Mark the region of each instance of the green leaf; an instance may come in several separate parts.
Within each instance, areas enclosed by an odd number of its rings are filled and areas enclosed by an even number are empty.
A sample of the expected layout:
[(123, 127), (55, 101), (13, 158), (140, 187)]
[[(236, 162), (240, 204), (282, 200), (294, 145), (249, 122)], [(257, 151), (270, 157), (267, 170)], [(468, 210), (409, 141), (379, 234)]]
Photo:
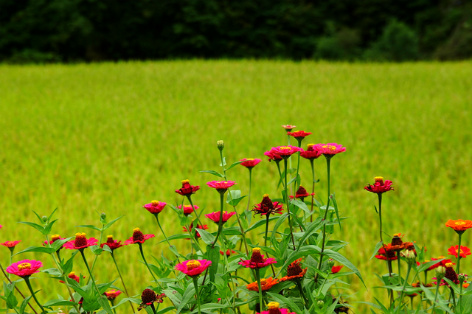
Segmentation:
[(48, 217), (48, 221), (50, 221), (50, 220), (54, 214), (57, 210), (59, 208), (56, 207)]
[[(266, 221), (266, 219), (261, 219), (263, 220), (260, 220), (251, 226), (245, 231), (246, 233), (254, 229), (263, 225), (265, 225)], [(269, 222), (273, 220), (280, 219), (281, 219), (283, 215), (280, 217), (271, 217), (269, 218)]]
[[(446, 258), (443, 258), (439, 259), (423, 264), (417, 268), (417, 272), (421, 272), (424, 271), (430, 267), (444, 260)], [(462, 253), (462, 248), (461, 251)]]
[(95, 226), (91, 225), (79, 225), (75, 227), (80, 227), (89, 228), (97, 231), (101, 231), (103, 230)]
[(57, 220), (58, 222), (57, 218), (56, 220), (54, 220), (50, 222), (48, 222), (46, 226), (44, 228), (44, 234), (47, 235), (49, 234), (52, 228), (52, 227)]
[(310, 214), (310, 210), (308, 209), (307, 204), (298, 199), (294, 199), (296, 200), (292, 200), (291, 203), (292, 204), (297, 207), (303, 210), (305, 213)]
[(203, 170), (199, 172), (205, 173), (209, 173), (218, 177), (224, 178), (224, 175), (216, 171), (212, 170)]
[(192, 285), (188, 285), (187, 288), (182, 297), (182, 299), (177, 309), (176, 314), (179, 314), (186, 305), (190, 303), (190, 300), (194, 300), (193, 299), (195, 296), (195, 288), (199, 288), (198, 287), (194, 287), (194, 284), (190, 284)]
[(22, 314), (20, 313), (25, 313), (26, 307), (27, 306), (29, 302), (32, 297), (32, 295), (31, 295), (27, 297), (22, 301), (22, 302), (20, 306), (19, 313)]
[(215, 240), (215, 236), (214, 236), (210, 233), (202, 229), (196, 228), (196, 229), (200, 235), (202, 240), (208, 245), (209, 245), (213, 244)]
[(123, 217), (124, 216), (119, 216), (119, 217), (114, 219), (108, 223), (103, 227), (103, 231), (108, 229), (109, 228), (117, 221)]
[(274, 300), (274, 301), (279, 303), (283, 306), (280, 307), (288, 308), (292, 311), (294, 311), (298, 314), (303, 314), (303, 312), (296, 304), (291, 298), (287, 298), (279, 294), (278, 294), (267, 292), (267, 295), (270, 296), (270, 300)]
[(111, 308), (110, 304), (106, 297), (102, 296), (100, 296), (98, 300), (98, 302), (105, 311), (109, 314), (114, 314), (112, 309)]
[(54, 248), (50, 247), (37, 247), (31, 246), (33, 247), (29, 247), (13, 255), (16, 255), (28, 252), (33, 252), (46, 253), (51, 254), (56, 252), (56, 250)]
[(55, 268), (50, 268), (48, 269), (42, 270), (43, 273), (46, 273), (53, 276), (61, 276), (62, 274), (60, 270)]
[(342, 225), (341, 227), (340, 220), (338, 210), (337, 202), (335, 196), (334, 192), (332, 195), (331, 193), (331, 198), (332, 198), (335, 211), (339, 226), (342, 231)]
[(75, 304), (74, 302), (65, 300), (61, 300), (57, 299), (58, 300), (51, 300), (45, 303), (43, 306), (47, 307), (58, 306), (74, 306)]
[[(304, 243), (307, 238), (308, 238), (315, 233), (322, 227), (325, 222), (325, 221), (320, 218), (322, 217), (318, 217), (314, 222), (310, 223), (308, 227), (305, 231), (304, 234), (300, 240), (299, 243)], [(298, 250), (301, 248), (301, 245), (299, 245)]]
[(17, 223), (24, 224), (25, 224), (34, 228), (39, 231), (43, 234), (46, 234), (44, 230), (44, 227), (38, 224), (37, 224), (30, 222), (19, 222)]
[(244, 161), (237, 161), (233, 163), (225, 170), (227, 171), (238, 165), (242, 163)]
[(376, 255), (377, 255), (379, 250), (382, 246), (382, 242), (380, 240), (376, 245), (374, 249), (374, 251), (371, 257), (369, 258), (371, 259)]
[(167, 307), (159, 311), (158, 310), (156, 314), (163, 314), (170, 311), (175, 309), (175, 307), (171, 306), (169, 307)]
[(238, 205), (240, 201), (246, 197), (247, 196), (241, 196), (241, 191), (239, 190), (232, 190), (228, 192), (228, 193), (226, 202), (230, 205), (234, 207)]
[(57, 240), (51, 244), (51, 247), (56, 251), (60, 249), (63, 245), (64, 244), (72, 239), (72, 237), (67, 238), (62, 240)]
[(101, 254), (104, 250), (97, 245), (93, 245), (95, 246), (90, 246), (89, 248), (92, 252), (93, 254), (97, 255), (101, 255)]
[[(272, 231), (271, 240), (272, 243), (274, 243), (278, 228), (279, 228), (288, 217), (289, 214), (287, 213), (285, 213), (278, 217), (278, 221), (276, 223)], [(269, 219), (269, 220), (270, 221), (272, 218)]]
[(215, 276), (217, 272), (220, 258), (220, 248), (219, 246), (211, 247), (211, 245), (208, 245), (207, 248), (208, 257), (211, 261), (212, 263), (209, 269), (210, 278), (210, 282), (215, 282)]

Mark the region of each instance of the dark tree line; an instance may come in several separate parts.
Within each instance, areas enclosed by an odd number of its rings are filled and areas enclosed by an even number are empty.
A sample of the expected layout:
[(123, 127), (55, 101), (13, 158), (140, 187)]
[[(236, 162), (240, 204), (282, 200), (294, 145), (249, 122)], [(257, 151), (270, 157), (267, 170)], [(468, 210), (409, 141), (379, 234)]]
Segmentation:
[(395, 60), (436, 59), (443, 60), (472, 58), (472, 2), (468, 0), (244, 0), (25, 0), (0, 0), (0, 62), (60, 62), (189, 58), (264, 58), (307, 59), (316, 58), (342, 60)]

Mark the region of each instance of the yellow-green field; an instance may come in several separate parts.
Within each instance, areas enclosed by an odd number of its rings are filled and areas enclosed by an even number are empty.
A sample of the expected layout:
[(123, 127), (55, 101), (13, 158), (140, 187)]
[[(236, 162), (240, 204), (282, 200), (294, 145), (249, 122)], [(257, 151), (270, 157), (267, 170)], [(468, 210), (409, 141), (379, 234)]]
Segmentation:
[[(183, 178), (203, 187), (192, 199), (208, 213), (219, 209), (219, 196), (205, 184), (216, 177), (198, 172), (204, 169), (218, 169), (219, 159), (216, 141), (223, 138), (228, 163), (247, 157), (264, 159), (253, 171), (253, 201), (258, 203), (264, 193), (277, 196), (277, 169), (262, 154), (271, 147), (286, 144), (286, 138), (281, 124), (295, 124), (297, 128), (314, 133), (303, 143), (337, 142), (346, 147), (346, 152), (334, 157), (332, 164), (332, 184), (342, 215), (348, 218), (341, 233), (337, 227), (335, 237), (351, 243), (342, 253), (359, 268), (369, 289), (364, 289), (356, 277), (351, 277), (353, 300), (365, 301), (380, 293), (372, 288), (381, 284), (373, 273), (385, 273), (385, 265), (377, 260), (368, 260), (378, 239), (378, 217), (374, 210), (377, 196), (362, 190), (378, 174), (393, 181), (395, 190), (384, 195), (384, 227), (386, 234), (404, 233), (406, 240), (426, 245), (430, 256), (446, 255), (449, 247), (456, 244), (457, 235), (443, 224), (449, 219), (472, 219), (472, 117), (472, 62), (446, 63), (366, 64), (259, 61), (180, 61), (33, 66), (0, 66), (0, 218), (0, 241), (23, 240), (17, 250), (42, 243), (41, 235), (30, 227), (15, 222), (35, 219), (32, 209), (43, 216), (58, 207), (54, 232), (69, 237), (80, 231), (98, 238), (98, 234), (75, 226), (82, 224), (98, 224), (98, 213), (105, 212), (109, 218), (125, 215), (109, 232), (117, 239), (130, 238), (133, 228), (140, 227), (144, 233), (157, 233), (157, 239), (145, 244), (148, 253), (170, 255), (167, 250), (153, 218), (141, 205), (155, 199), (175, 204), (182, 199), (175, 192)], [(137, 294), (144, 288), (145, 267), (138, 262), (138, 247), (126, 247), (116, 253), (131, 290)], [(110, 257), (106, 254), (98, 259), (97, 268), (100, 281), (116, 278)], [(160, 216), (167, 235), (181, 232), (177, 217), (168, 207)], [(245, 194), (248, 188), (247, 169), (237, 166), (227, 174)], [(323, 157), (315, 163), (320, 180), (316, 194), (326, 200), (325, 162)], [(302, 160), (301, 170), (302, 184), (308, 187), (311, 177), (309, 162)], [(0, 261), (5, 267), (9, 262), (8, 249), (0, 247)], [(472, 271), (471, 259), (467, 258), (460, 264), (465, 271)], [(464, 245), (472, 245), (472, 232), (466, 232), (463, 238)], [(77, 259), (77, 272), (87, 273), (82, 263)], [(188, 242), (176, 242), (183, 252), (188, 249)], [(55, 296), (40, 292), (39, 299), (51, 299)], [(24, 254), (16, 259), (40, 255)]]

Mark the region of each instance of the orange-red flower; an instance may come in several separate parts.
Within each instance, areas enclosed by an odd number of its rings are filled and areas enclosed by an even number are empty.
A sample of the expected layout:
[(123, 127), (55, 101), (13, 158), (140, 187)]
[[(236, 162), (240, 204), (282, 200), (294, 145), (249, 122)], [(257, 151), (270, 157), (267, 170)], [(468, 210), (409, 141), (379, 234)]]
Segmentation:
[(114, 289), (113, 289), (104, 293), (108, 300), (113, 301), (115, 300), (117, 296), (119, 296), (122, 292), (122, 291)]
[(394, 248), (391, 244), (387, 244), (380, 248), (378, 251), (379, 254), (374, 256), (378, 259), (384, 260), (388, 260), (392, 261), (393, 260), (397, 260), (398, 258), (396, 254), (396, 250)]
[[(466, 258), (466, 256), (471, 255), (471, 251), (468, 247), (462, 246), (460, 248), (460, 257), (462, 258)], [(455, 246), (451, 246), (448, 250), (449, 255), (452, 255), (456, 257), (457, 258), (459, 254), (459, 246), (457, 245)]]
[[(193, 228), (193, 224), (192, 222), (189, 226), (189, 229), (188, 229), (185, 227), (183, 227), (183, 231), (186, 232), (191, 232)], [(208, 226), (206, 225), (197, 225), (197, 228), (200, 229), (207, 230), (208, 228)], [(196, 237), (199, 238), (201, 237), (198, 231), (196, 231)], [(186, 239), (188, 240), (191, 238)]]
[(393, 190), (392, 183), (392, 181), (388, 180), (384, 181), (384, 177), (376, 177), (374, 178), (375, 182), (373, 185), (368, 185), (364, 187), (364, 189), (370, 192), (380, 194), (388, 191)]
[(245, 158), (240, 161), (243, 161), (239, 164), (249, 169), (251, 169), (257, 165), (257, 164), (261, 162), (261, 159), (253, 158)]
[(338, 265), (340, 266), (332, 266), (331, 271), (331, 273), (336, 274), (334, 273), (338, 273), (344, 266), (342, 265)]
[(190, 185), (189, 180), (183, 180), (182, 183), (182, 188), (179, 189), (175, 191), (177, 193), (183, 196), (189, 196), (199, 190), (201, 188), (198, 186), (194, 186)]
[[(75, 272), (71, 272), (68, 274), (68, 278), (75, 280), (78, 283), (80, 283), (80, 277), (75, 274)], [(64, 283), (64, 281), (60, 280), (59, 281), (59, 282)], [(80, 276), (83, 278), (85, 278), (85, 276)]]
[(223, 255), (227, 254), (226, 255), (227, 257), (231, 256), (233, 254), (237, 254), (237, 252), (233, 250), (228, 249), (227, 248), (226, 253), (220, 250), (220, 254)]
[[(275, 278), (270, 277), (266, 279), (261, 279), (261, 287), (262, 291), (266, 291), (268, 290), (278, 283), (279, 283), (279, 280)], [(259, 292), (258, 286), (258, 282), (257, 281), (246, 285), (246, 287), (247, 289), (253, 291)]]
[(304, 277), (307, 271), (307, 268), (303, 269), (301, 267), (301, 257), (290, 264), (287, 268), (287, 275), (280, 279), (280, 283), (281, 282), (289, 280), (299, 280)]
[(456, 220), (448, 220), (445, 225), (448, 227), (450, 227), (456, 231), (457, 233), (461, 234), (467, 230), (467, 229), (472, 228), (472, 221), (470, 220), (465, 220), (460, 219)]

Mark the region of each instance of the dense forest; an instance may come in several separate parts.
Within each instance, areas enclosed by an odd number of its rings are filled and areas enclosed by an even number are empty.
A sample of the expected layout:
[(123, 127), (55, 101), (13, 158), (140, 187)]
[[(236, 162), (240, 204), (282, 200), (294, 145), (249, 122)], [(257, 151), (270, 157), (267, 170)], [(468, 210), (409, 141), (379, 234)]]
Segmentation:
[(72, 62), (116, 60), (174, 59), (197, 58), (243, 58), (355, 60), (382, 61), (432, 60), (451, 60), (472, 58), (472, 1), (466, 0), (234, 0), (0, 0), (0, 61), (11, 63), (40, 62)]

